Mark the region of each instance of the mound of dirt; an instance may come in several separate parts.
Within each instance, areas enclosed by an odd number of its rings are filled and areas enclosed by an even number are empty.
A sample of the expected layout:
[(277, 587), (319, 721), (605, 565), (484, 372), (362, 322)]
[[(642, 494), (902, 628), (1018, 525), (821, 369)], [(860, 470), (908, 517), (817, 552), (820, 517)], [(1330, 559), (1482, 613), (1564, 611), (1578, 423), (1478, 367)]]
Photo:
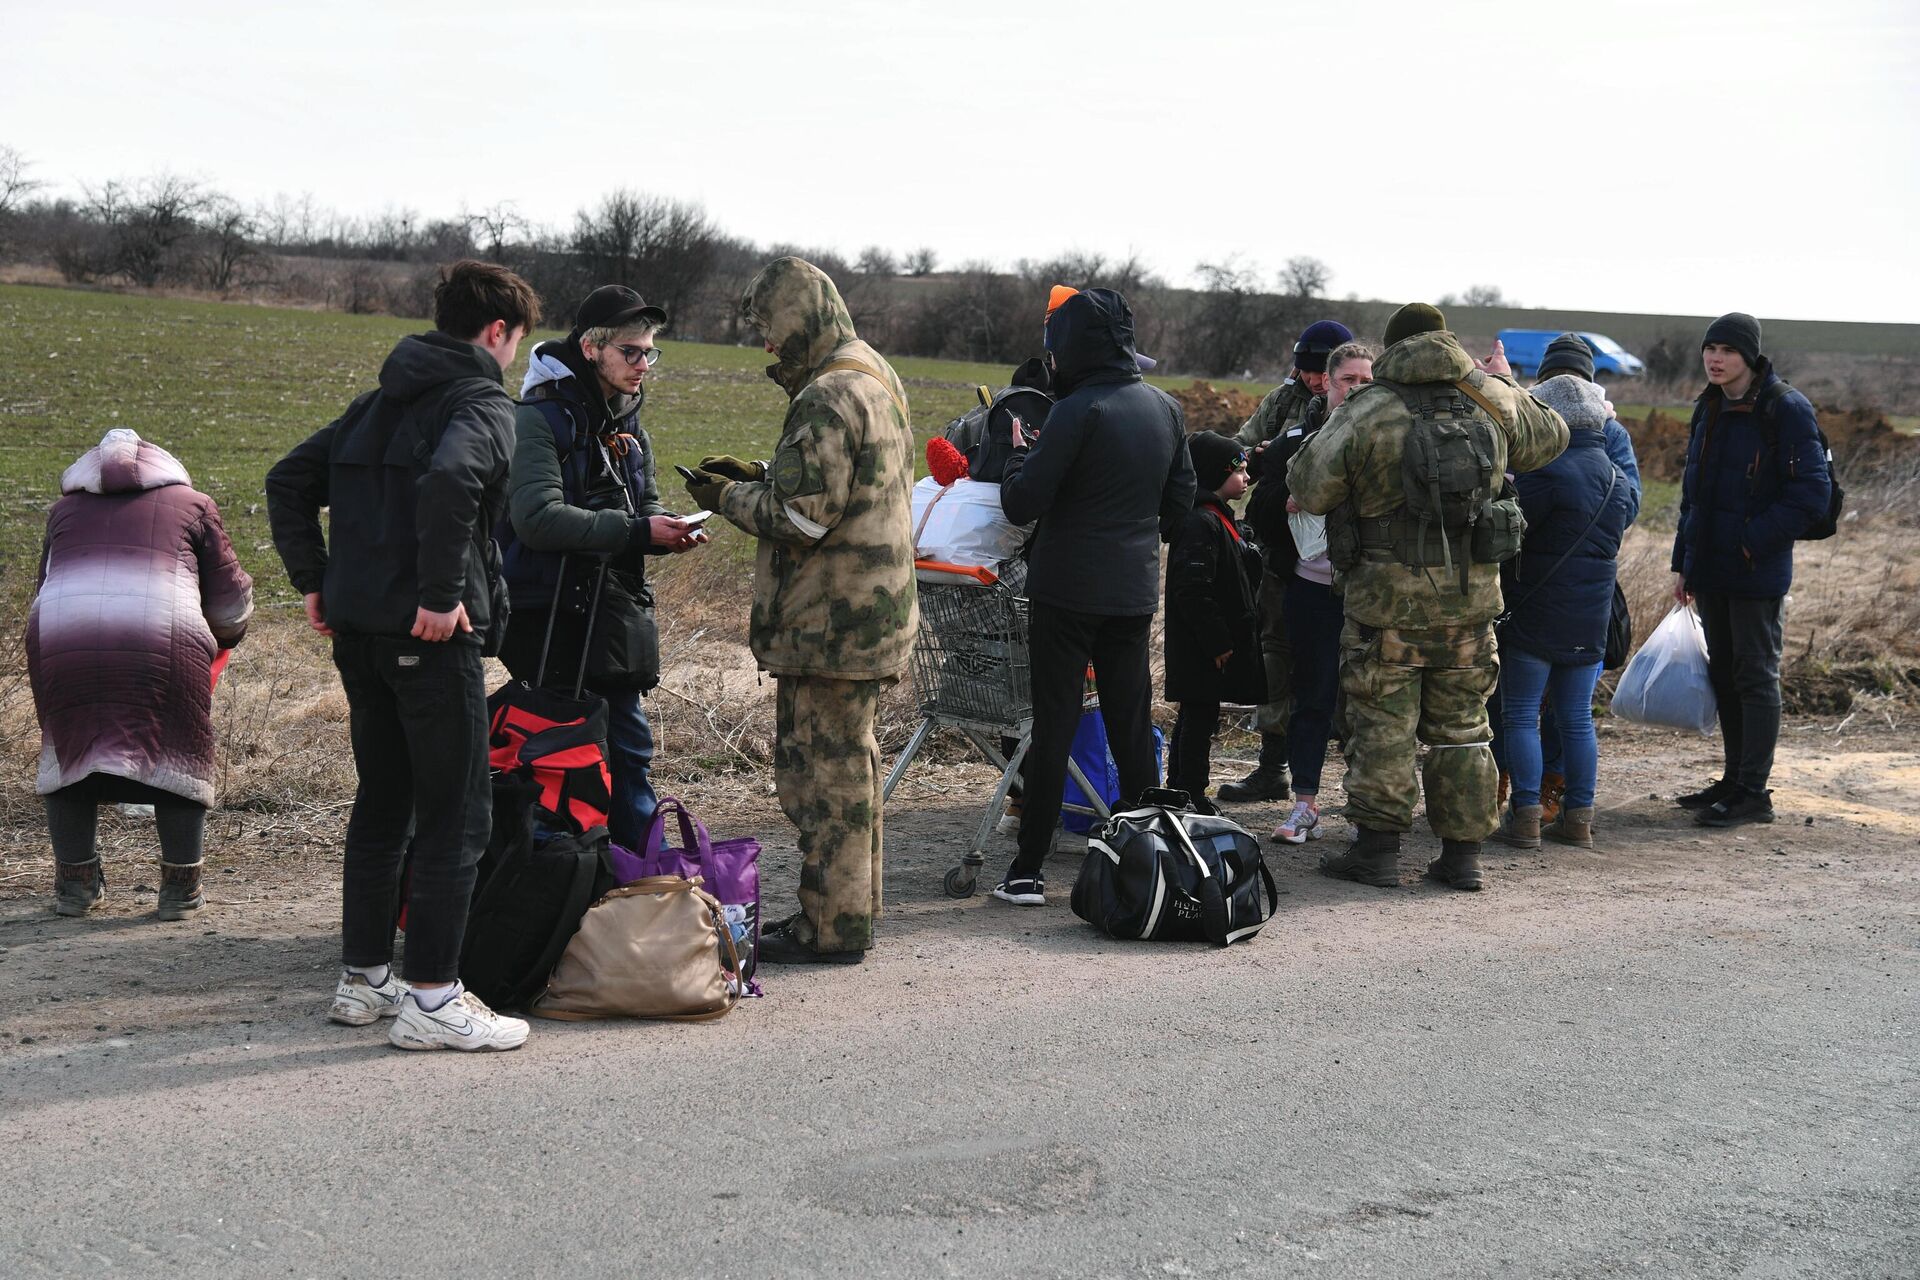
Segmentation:
[(1259, 407), (1260, 399), (1234, 388), (1220, 389), (1205, 381), (1196, 379), (1189, 387), (1173, 389), (1170, 393), (1181, 404), (1189, 431), (1208, 430), (1235, 433)]
[[(1878, 410), (1843, 410), (1827, 407), (1816, 410), (1820, 426), (1830, 441), (1843, 480), (1865, 468), (1920, 450), (1920, 437), (1895, 429)], [(1655, 408), (1645, 420), (1622, 419), (1631, 434), (1642, 475), (1650, 480), (1679, 481), (1684, 469), (1690, 422)]]

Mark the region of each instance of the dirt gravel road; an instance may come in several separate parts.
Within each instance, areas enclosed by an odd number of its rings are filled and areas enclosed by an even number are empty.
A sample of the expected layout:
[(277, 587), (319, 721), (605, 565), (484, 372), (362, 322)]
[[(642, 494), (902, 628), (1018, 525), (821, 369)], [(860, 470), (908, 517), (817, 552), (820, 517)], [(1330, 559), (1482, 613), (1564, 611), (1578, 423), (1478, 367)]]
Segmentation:
[[(1038, 911), (942, 897), (938, 882), (976, 810), (918, 774), (889, 818), (890, 908), (879, 952), (862, 968), (770, 973), (768, 997), (713, 1025), (537, 1025), (524, 1051), (486, 1059), (388, 1051), (382, 1028), (348, 1031), (322, 1019), (336, 958), (335, 882), (278, 883), (227, 848), (213, 906), (194, 921), (160, 925), (130, 886), (100, 918), (61, 922), (13, 883), (0, 912), (0, 1275), (567, 1276), (1915, 1276), (1920, 1255), (1920, 1002), (1920, 758), (1908, 734), (1835, 733), (1802, 721), (1782, 745), (1776, 825), (1707, 835), (1660, 798), (1714, 771), (1709, 743), (1610, 727), (1603, 745), (1602, 849), (1494, 858), (1488, 892), (1450, 895), (1414, 878), (1435, 842), (1411, 840), (1402, 890), (1367, 890), (1309, 874), (1314, 848), (1275, 853), (1283, 905), (1264, 935), (1231, 950), (1123, 944), (1097, 937), (1064, 907), (1074, 860), (1051, 864), (1054, 903)], [(770, 884), (790, 886), (794, 853), (771, 819)]]

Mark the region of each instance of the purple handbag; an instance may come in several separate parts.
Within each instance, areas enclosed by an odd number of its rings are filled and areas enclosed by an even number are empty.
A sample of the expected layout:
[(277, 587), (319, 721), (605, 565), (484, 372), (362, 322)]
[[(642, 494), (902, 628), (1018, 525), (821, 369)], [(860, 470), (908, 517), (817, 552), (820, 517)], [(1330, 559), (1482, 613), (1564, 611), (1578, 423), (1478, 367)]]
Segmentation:
[[(623, 883), (646, 876), (701, 877), (703, 889), (721, 902), (742, 966), (741, 978), (747, 992), (761, 994), (755, 978), (760, 922), (760, 902), (758, 860), (762, 848), (751, 836), (714, 842), (707, 828), (674, 797), (662, 797), (641, 849), (637, 854), (615, 846), (612, 859), (615, 871)], [(666, 847), (666, 826), (670, 809), (677, 817), (684, 846), (677, 848)]]

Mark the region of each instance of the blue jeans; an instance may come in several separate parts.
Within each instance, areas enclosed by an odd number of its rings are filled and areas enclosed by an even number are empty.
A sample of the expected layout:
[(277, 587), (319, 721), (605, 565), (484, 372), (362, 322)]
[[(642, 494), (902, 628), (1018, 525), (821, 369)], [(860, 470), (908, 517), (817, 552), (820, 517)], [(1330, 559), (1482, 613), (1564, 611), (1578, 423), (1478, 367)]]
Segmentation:
[(600, 693), (609, 710), (607, 760), (612, 779), (612, 804), (607, 825), (613, 843), (632, 850), (640, 850), (657, 808), (657, 798), (648, 776), (654, 752), (654, 737), (636, 688)]
[(1597, 738), (1592, 719), (1592, 696), (1602, 668), (1599, 662), (1580, 665), (1555, 664), (1515, 647), (1502, 649), (1499, 684), (1503, 743), (1512, 786), (1511, 803), (1516, 807), (1538, 805), (1542, 771), (1541, 706), (1544, 696), (1558, 724), (1565, 776), (1564, 807), (1592, 808), (1597, 782)]

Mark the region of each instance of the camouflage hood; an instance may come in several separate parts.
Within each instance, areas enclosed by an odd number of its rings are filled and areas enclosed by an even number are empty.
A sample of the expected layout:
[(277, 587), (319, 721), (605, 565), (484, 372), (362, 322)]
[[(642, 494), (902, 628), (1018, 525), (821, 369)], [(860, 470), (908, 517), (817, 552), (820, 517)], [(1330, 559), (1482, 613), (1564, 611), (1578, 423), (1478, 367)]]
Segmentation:
[(1374, 376), (1405, 384), (1442, 382), (1451, 383), (1466, 378), (1476, 367), (1454, 334), (1442, 330), (1419, 333), (1402, 340), (1386, 350), (1374, 365)]
[(742, 300), (743, 315), (774, 348), (779, 361), (765, 372), (793, 398), (811, 382), (817, 370), (830, 360), (835, 350), (858, 338), (844, 301), (830, 278), (820, 269), (798, 257), (789, 256), (772, 261), (753, 278)]

